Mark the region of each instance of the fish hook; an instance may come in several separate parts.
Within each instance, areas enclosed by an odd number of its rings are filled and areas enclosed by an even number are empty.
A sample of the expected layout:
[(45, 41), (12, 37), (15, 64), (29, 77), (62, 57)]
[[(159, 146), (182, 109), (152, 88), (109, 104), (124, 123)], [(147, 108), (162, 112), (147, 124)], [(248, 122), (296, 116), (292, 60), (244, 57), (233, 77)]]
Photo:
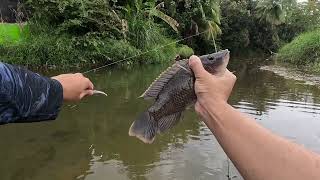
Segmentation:
[(107, 93), (106, 93), (102, 91), (97, 90), (93, 90), (93, 94), (101, 94), (107, 96), (108, 96)]

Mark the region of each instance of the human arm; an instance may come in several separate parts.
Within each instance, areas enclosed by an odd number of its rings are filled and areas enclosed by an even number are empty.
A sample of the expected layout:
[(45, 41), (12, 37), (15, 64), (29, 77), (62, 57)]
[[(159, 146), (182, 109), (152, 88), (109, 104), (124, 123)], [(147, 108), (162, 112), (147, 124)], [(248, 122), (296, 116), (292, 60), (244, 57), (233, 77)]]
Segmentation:
[(28, 122), (32, 122), (56, 119), (64, 100), (70, 100), (74, 101), (79, 100), (86, 95), (92, 94), (93, 86), (91, 82), (79, 74), (62, 75), (51, 78), (44, 77), (20, 67), (10, 65), (4, 63), (0, 63), (0, 124)]
[(196, 110), (201, 116), (206, 124), (212, 132), (228, 156), (232, 161), (244, 178), (248, 180), (262, 180), (266, 179), (279, 180), (291, 179), (289, 180), (302, 179), (320, 179), (320, 159), (319, 155), (285, 139), (272, 133), (258, 124), (251, 118), (235, 109), (226, 102), (231, 92), (236, 79), (234, 75), (228, 71), (221, 77), (214, 76), (205, 71), (202, 66), (200, 61), (196, 57), (192, 57), (190, 61), (190, 65), (197, 79), (195, 86), (197, 97)]

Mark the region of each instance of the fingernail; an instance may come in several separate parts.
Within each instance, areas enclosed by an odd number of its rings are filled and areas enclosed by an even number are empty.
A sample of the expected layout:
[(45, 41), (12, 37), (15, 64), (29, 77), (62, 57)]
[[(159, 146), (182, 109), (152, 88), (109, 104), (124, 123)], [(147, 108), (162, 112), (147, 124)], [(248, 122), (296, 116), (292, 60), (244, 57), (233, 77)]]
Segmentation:
[(196, 57), (193, 55), (192, 55), (189, 60), (190, 63), (194, 63), (196, 61)]

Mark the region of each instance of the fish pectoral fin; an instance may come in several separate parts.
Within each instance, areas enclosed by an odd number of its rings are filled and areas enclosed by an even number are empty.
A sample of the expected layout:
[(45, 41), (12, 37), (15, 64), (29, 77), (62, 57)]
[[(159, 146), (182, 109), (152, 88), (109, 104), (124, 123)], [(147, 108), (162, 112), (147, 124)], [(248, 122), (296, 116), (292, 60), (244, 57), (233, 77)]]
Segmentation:
[(188, 73), (192, 75), (193, 75), (192, 71), (187, 69), (187, 68), (184, 67), (178, 64), (177, 65), (177, 66), (184, 70)]
[(177, 124), (180, 120), (182, 113), (183, 112), (178, 112), (173, 114), (172, 114), (161, 118), (158, 122), (158, 132), (161, 133), (162, 133), (167, 130), (171, 128)]

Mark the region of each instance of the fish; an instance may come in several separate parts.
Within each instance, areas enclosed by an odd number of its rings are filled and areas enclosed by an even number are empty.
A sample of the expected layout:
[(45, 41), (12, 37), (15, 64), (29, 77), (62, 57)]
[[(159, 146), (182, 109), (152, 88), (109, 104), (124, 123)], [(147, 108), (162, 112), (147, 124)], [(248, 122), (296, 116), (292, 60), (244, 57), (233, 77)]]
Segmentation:
[[(161, 134), (175, 126), (181, 119), (183, 112), (189, 107), (195, 104), (197, 99), (194, 88), (195, 78), (194, 74), (189, 66), (189, 59), (184, 59), (175, 62), (175, 63), (160, 74), (140, 97), (146, 100), (154, 100), (152, 105), (147, 108), (132, 124), (129, 130), (129, 136), (134, 136), (136, 137), (145, 143), (151, 144), (155, 139), (156, 134)], [(215, 53), (204, 55), (199, 57), (206, 71), (217, 76), (222, 75), (226, 70), (230, 57), (230, 53), (228, 49)]]

